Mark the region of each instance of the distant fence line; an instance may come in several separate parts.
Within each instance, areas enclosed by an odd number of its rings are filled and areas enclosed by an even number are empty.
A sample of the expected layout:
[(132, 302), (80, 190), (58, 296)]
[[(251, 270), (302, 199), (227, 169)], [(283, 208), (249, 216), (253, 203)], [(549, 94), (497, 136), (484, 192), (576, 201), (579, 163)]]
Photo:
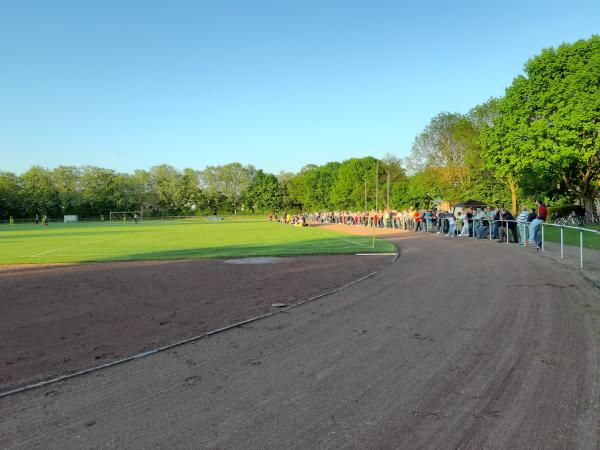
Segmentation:
[[(164, 221), (187, 220), (207, 220), (211, 217), (222, 217), (224, 216), (204, 215), (200, 216), (196, 215), (189, 216), (177, 215), (175, 216), (166, 216), (144, 217), (140, 218), (140, 221), (148, 222), (151, 221)], [(121, 219), (113, 219), (112, 221), (107, 217), (103, 218), (99, 217), (93, 217), (91, 218), (78, 218), (77, 222), (73, 222), (71, 223), (90, 222), (104, 222), (111, 223), (109, 222), (117, 223), (124, 221)], [(13, 219), (14, 224), (35, 224), (35, 218), (23, 218), (21, 219)], [(63, 219), (54, 219), (50, 218), (47, 220), (51, 223), (58, 223), (62, 224), (65, 223)], [(10, 224), (10, 219), (1, 219), (0, 224), (6, 225)], [(240, 215), (237, 217), (251, 217), (248, 215)], [(126, 222), (133, 221), (133, 218), (128, 218)], [(38, 222), (41, 224), (41, 217)], [(231, 215), (227, 215), (227, 217), (232, 217)]]

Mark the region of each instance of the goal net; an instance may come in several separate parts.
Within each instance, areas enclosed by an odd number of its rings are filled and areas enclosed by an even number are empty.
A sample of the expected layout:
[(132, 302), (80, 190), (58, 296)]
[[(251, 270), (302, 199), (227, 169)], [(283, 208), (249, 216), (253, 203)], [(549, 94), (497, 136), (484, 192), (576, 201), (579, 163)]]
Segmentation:
[(111, 212), (109, 213), (109, 217), (111, 222), (122, 222), (135, 221), (136, 216), (139, 220), (140, 216), (139, 212), (123, 211), (120, 212)]

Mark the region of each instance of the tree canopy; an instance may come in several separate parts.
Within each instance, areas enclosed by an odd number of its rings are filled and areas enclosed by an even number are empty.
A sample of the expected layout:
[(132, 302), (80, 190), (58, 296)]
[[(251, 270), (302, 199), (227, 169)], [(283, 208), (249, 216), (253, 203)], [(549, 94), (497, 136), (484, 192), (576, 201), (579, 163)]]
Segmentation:
[(541, 54), (529, 60), (525, 66), (525, 74), (517, 76), (498, 104), (499, 113), (490, 126), (486, 126), (482, 135), (484, 156), (502, 177), (510, 177), (517, 183), (522, 183), (524, 178), (538, 177), (551, 178), (563, 192), (580, 198), (587, 209), (592, 209), (592, 204), (600, 186), (600, 143), (598, 136), (600, 125), (600, 36), (594, 36), (588, 40), (580, 40), (572, 44), (563, 44), (556, 48), (544, 49)]

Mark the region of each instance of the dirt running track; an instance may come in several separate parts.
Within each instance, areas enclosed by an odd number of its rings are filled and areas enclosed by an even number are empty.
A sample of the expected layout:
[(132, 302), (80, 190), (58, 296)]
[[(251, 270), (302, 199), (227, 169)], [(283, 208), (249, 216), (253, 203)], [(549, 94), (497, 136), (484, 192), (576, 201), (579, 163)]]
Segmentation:
[(599, 448), (597, 319), (600, 311), (597, 291), (568, 269), (535, 254), (476, 240), (447, 239), (410, 233), (394, 239), (402, 251), (399, 260), (373, 277), (326, 298), (177, 349), (48, 387), (0, 399), (0, 448), (351, 448), (540, 448)]
[(389, 258), (379, 257), (365, 260), (357, 256), (340, 256), (179, 261), (129, 262), (90, 264), (22, 266), (0, 266), (0, 393), (52, 377), (99, 365), (167, 344), (176, 342), (274, 310), (272, 303), (293, 303), (347, 283), (389, 264)]

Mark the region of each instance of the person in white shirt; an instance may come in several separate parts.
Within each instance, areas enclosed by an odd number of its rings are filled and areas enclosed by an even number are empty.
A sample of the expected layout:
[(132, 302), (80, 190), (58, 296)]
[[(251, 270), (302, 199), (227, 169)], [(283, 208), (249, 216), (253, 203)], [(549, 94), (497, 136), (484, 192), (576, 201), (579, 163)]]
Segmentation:
[(525, 246), (527, 241), (527, 237), (528, 219), (529, 212), (528, 206), (524, 205), (521, 212), (517, 218), (517, 222), (519, 226), (520, 237), (521, 241), (520, 240), (520, 245)]
[(448, 236), (453, 237), (456, 235), (456, 220), (453, 214), (449, 214), (447, 218), (447, 219), (449, 222), (449, 227)]

